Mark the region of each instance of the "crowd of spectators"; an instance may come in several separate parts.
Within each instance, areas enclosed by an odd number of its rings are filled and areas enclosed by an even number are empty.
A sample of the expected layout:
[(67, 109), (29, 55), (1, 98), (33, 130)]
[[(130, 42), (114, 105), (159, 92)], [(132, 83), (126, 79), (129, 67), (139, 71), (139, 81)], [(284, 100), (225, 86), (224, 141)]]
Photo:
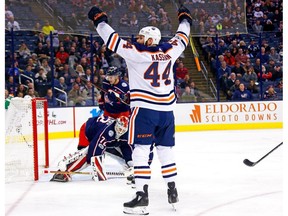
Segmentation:
[[(57, 31), (47, 20), (42, 28), (38, 22), (34, 33), (37, 38), (34, 49), (29, 48), (24, 40), (13, 55), (6, 58), (7, 69), (5, 75), (5, 88), (9, 94), (20, 97), (28, 95), (32, 97), (47, 97), (50, 106), (68, 105), (73, 106), (96, 105), (100, 94), (99, 89), (105, 76), (105, 72), (109, 66), (115, 66), (121, 69), (123, 79), (128, 80), (125, 61), (118, 55), (109, 51), (101, 39), (95, 37), (91, 42), (89, 37), (73, 35), (67, 35), (60, 37)], [(282, 91), (283, 76), (282, 63), (282, 57), (283, 47), (281, 42), (283, 26), (281, 13), (283, 13), (282, 4), (277, 0), (265, 1), (255, 0), (257, 1), (247, 1), (247, 18), (248, 24), (253, 30), (253, 25), (257, 22), (266, 23), (268, 18), (274, 26), (273, 37), (278, 38), (280, 42), (271, 47), (268, 38), (263, 38), (259, 47), (258, 37), (250, 37), (247, 42), (247, 36), (239, 33), (231, 34), (227, 31), (224, 36), (219, 37), (217, 42), (214, 36), (217, 31), (217, 26), (220, 22), (223, 30), (227, 26), (233, 27), (233, 19), (241, 20), (242, 15), (236, 1), (226, 1), (226, 16), (222, 19), (219, 14), (202, 16), (203, 11), (193, 11), (192, 17), (203, 22), (203, 33), (208, 34), (208, 37), (201, 37), (201, 43), (207, 60), (211, 65), (211, 69), (218, 78), (221, 89), (228, 100), (236, 100), (235, 92), (239, 90), (240, 84), (244, 84), (244, 89), (251, 92), (253, 99), (259, 99), (260, 81), (266, 82), (264, 93), (264, 99), (277, 99), (277, 92)], [(118, 24), (128, 27), (139, 27), (138, 16), (141, 11), (147, 17), (146, 24), (154, 25), (163, 30), (171, 30), (171, 21), (167, 13), (163, 8), (163, 0), (152, 1), (132, 0), (130, 1), (118, 1), (128, 7), (128, 13), (124, 13)], [(202, 100), (200, 92), (189, 75), (190, 73), (180, 58), (174, 66), (177, 78), (177, 88), (178, 102), (196, 102)], [(109, 12), (116, 8), (115, 1), (104, 1), (100, 3), (102, 8)], [(14, 13), (5, 7), (5, 16), (7, 29), (14, 19)], [(78, 8), (84, 8), (88, 6), (86, 1), (71, 0), (71, 4)], [(198, 3), (202, 4), (209, 1), (201, 1), (193, 0), (186, 3)], [(51, 48), (51, 40), (48, 31), (52, 31), (53, 48)], [(75, 15), (79, 23), (84, 22), (77, 13)], [(50, 4), (57, 4), (57, 1), (49, 1)], [(50, 50), (54, 51), (52, 60)], [(213, 23), (214, 29), (208, 26)], [(223, 1), (210, 1), (210, 3)], [(115, 23), (113, 16), (111, 21)], [(58, 88), (52, 90), (53, 86)], [(52, 75), (52, 65), (54, 73)], [(271, 96), (274, 91), (275, 96)]]
[[(239, 97), (233, 97), (236, 88), (239, 96), (239, 81), (244, 88), (252, 93), (252, 98), (245, 93), (242, 96), (242, 100), (256, 100), (260, 99), (259, 95), (260, 91), (250, 87), (252, 79), (258, 90), (262, 86), (264, 93), (264, 99), (277, 99), (280, 97), (267, 97), (266, 92), (272, 87), (277, 89), (272, 90), (282, 96), (282, 89), (279, 85), (283, 78), (283, 36), (282, 32), (283, 28), (283, 2), (278, 0), (265, 1), (260, 0), (246, 1), (246, 9), (247, 27), (251, 34), (242, 34), (238, 31), (233, 35), (227, 30), (223, 36), (220, 31), (206, 32), (209, 36), (201, 37), (199, 40), (205, 54), (206, 60), (210, 63), (211, 69), (215, 75), (220, 89), (224, 94), (228, 100), (240, 100)], [(231, 8), (231, 15), (237, 13), (237, 1), (233, 1)], [(211, 23), (214, 17), (208, 15), (206, 22)], [(219, 37), (214, 37), (217, 32)], [(238, 19), (242, 16), (239, 13)], [(231, 82), (236, 84), (231, 86)], [(217, 23), (222, 22), (218, 20)], [(261, 32), (261, 38), (259, 34)]]

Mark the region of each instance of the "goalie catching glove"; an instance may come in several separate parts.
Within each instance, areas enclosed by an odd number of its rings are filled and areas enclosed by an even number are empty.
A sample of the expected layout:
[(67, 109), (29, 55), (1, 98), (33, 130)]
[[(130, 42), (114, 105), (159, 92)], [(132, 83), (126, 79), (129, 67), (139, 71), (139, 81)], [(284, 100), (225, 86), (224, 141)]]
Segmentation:
[(192, 24), (192, 19), (190, 11), (185, 6), (181, 5), (178, 10), (178, 19), (180, 24), (185, 18), (190, 24), (191, 26)]
[(93, 21), (95, 27), (97, 28), (98, 24), (104, 21), (104, 22), (108, 23), (108, 19), (107, 14), (97, 7), (95, 6), (93, 6), (90, 10), (88, 14), (88, 18)]

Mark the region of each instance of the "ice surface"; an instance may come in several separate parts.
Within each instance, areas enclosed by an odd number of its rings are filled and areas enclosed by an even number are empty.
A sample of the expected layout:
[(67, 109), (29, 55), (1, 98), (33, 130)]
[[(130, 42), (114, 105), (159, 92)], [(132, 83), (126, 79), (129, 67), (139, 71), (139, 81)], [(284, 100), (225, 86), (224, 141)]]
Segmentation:
[[(177, 206), (177, 212), (173, 211), (167, 200), (167, 189), (160, 173), (160, 166), (156, 152), (152, 166), (152, 177), (149, 187), (149, 211), (152, 216), (180, 215), (185, 216), (283, 216), (283, 163), (282, 159), (283, 145), (254, 167), (249, 167), (243, 164), (243, 160), (246, 158), (254, 162), (270, 151), (283, 140), (283, 131), (279, 128), (274, 130), (249, 130), (227, 131), (191, 132), (176, 133), (176, 141), (175, 154), (178, 170), (177, 185), (180, 201)], [(90, 176), (73, 175), (73, 181), (66, 183), (48, 182), (53, 174), (42, 174), (38, 182), (28, 182), (5, 184), (5, 215), (10, 216), (49, 216), (66, 215), (70, 216), (91, 215), (97, 215), (114, 216), (123, 215), (123, 203), (130, 200), (136, 192), (126, 182), (125, 178), (113, 179), (103, 182), (93, 182)], [(65, 154), (74, 152), (78, 141), (77, 139), (50, 140), (51, 167), (55, 168), (58, 162)], [(107, 164), (120, 167), (116, 162), (109, 158)]]

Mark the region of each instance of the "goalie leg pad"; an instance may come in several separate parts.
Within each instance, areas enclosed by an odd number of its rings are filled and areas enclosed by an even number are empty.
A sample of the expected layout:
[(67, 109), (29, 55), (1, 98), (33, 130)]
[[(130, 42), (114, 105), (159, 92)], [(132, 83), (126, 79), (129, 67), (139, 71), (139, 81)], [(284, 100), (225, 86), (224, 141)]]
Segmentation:
[(95, 157), (91, 157), (91, 164), (93, 172), (92, 180), (93, 179), (95, 181), (99, 180), (100, 181), (104, 181), (108, 179), (104, 165), (104, 157), (102, 156), (93, 156)]
[(58, 169), (61, 171), (79, 171), (87, 167), (86, 158), (88, 151), (88, 145), (87, 147), (78, 151), (73, 154), (70, 154), (58, 163)]

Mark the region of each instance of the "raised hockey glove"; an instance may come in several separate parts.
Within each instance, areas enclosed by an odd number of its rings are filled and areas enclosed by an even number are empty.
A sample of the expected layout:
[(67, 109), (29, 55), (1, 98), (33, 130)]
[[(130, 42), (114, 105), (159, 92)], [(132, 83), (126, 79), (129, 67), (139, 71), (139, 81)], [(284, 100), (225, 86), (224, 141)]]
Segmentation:
[(178, 10), (178, 19), (180, 24), (185, 18), (190, 24), (191, 26), (192, 24), (192, 19), (190, 11), (185, 6), (181, 5)]
[(93, 6), (90, 10), (88, 14), (88, 18), (94, 22), (94, 26), (97, 27), (99, 23), (103, 22), (103, 21), (107, 23), (108, 23), (108, 19), (107, 14), (97, 7), (95, 6)]

